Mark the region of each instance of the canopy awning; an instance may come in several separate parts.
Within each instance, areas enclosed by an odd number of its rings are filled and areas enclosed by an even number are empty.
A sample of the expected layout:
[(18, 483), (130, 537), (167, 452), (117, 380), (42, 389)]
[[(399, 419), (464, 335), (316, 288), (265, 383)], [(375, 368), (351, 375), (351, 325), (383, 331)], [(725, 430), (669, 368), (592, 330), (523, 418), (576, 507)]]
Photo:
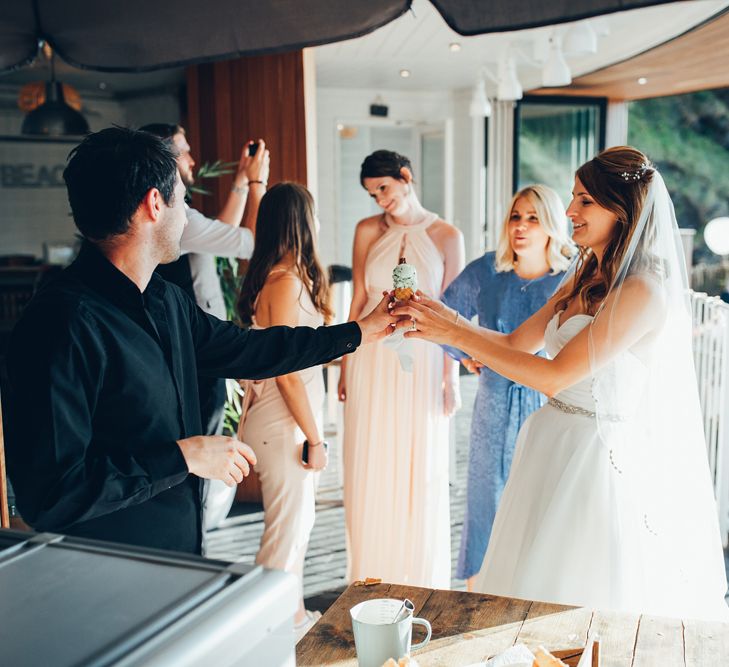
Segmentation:
[[(87, 0), (8, 0), (0, 4), (0, 72), (15, 69), (27, 64), (37, 56), (39, 40), (47, 41), (59, 57), (76, 67), (111, 72), (129, 72), (151, 70), (228, 58), (284, 51), (353, 38), (366, 34), (397, 18), (410, 8), (411, 0), (128, 0), (122, 3)], [(665, 3), (670, 0), (562, 0), (555, 2), (540, 0), (431, 0), (447, 24), (462, 36), (514, 30), (576, 20), (592, 16)]]

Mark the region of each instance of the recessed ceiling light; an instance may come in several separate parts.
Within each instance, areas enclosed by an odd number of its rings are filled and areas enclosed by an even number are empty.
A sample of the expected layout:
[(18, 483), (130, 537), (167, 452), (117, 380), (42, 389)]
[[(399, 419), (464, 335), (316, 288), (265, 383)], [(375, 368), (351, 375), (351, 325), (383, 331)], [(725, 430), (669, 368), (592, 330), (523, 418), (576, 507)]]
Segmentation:
[(401, 69), (399, 73), (402, 78), (408, 78), (412, 75), (411, 74), (410, 70), (406, 69)]
[(459, 52), (461, 49), (461, 44), (457, 42), (453, 42), (449, 44), (449, 50), (452, 52)]
[(338, 123), (336, 126), (337, 131), (341, 131), (340, 132), (344, 129), (344, 125), (342, 123)]
[(647, 78), (645, 77), (642, 77), (638, 78), (637, 82), (639, 85), (643, 85), (647, 84)]

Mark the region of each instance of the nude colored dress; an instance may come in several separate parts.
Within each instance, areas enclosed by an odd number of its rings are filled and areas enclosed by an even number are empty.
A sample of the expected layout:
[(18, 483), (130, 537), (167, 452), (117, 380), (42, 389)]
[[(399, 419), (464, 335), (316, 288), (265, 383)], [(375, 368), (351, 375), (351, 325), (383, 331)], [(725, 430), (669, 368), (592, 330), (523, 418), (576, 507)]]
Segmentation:
[[(377, 577), (387, 582), (438, 588), (450, 588), (449, 454), (448, 420), (443, 414), (443, 350), (434, 344), (410, 339), (413, 343), (413, 373), (402, 371), (397, 353), (380, 342), (360, 347), (347, 361), (347, 397), (344, 414), (344, 495), (348, 549), (348, 577), (352, 580)], [(425, 294), (440, 296), (445, 263), (425, 230), (438, 218), (434, 213), (429, 215), (416, 225), (401, 226), (384, 216), (389, 229), (371, 246), (365, 265), (365, 284), (368, 300), (362, 312), (367, 313), (382, 299), (382, 291), (392, 289), (392, 270), (397, 265), (404, 234), (407, 234), (404, 253), (409, 263), (416, 266), (419, 287)]]
[[(283, 570), (296, 574), (301, 587), (304, 559), (315, 518), (315, 496), (318, 473), (305, 469), (301, 463), (301, 444), (306, 439), (286, 405), (274, 378), (248, 384), (253, 389), (253, 400), (238, 433), (239, 439), (251, 446), (257, 457), (256, 471), (260, 477), (264, 509), (264, 530), (256, 562), (269, 568)], [(319, 429), (322, 434), (322, 410), (325, 392), (321, 365), (297, 372), (302, 380)], [(314, 307), (307, 291), (302, 284), (298, 312), (298, 326), (317, 327), (323, 325), (323, 317)]]

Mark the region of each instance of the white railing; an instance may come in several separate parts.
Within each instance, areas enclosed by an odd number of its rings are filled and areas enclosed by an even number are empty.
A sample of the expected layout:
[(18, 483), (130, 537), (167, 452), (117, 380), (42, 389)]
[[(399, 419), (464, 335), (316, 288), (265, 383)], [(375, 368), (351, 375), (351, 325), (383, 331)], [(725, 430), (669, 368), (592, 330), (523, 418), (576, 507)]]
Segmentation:
[(720, 299), (701, 293), (691, 292), (693, 328), (693, 349), (706, 442), (708, 459), (718, 507), (722, 541), (727, 546), (729, 531), (729, 333), (729, 306)]

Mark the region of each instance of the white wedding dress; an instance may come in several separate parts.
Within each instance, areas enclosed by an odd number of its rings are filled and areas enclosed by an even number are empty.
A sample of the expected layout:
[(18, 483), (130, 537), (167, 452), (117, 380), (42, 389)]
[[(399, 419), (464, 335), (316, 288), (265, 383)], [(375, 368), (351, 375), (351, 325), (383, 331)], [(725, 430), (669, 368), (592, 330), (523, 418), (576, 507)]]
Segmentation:
[[(598, 432), (593, 386), (596, 377), (588, 377), (565, 390), (526, 420), (519, 434), (511, 470), (494, 523), (488, 549), (475, 584), (475, 590), (491, 594), (601, 609), (647, 612), (667, 616), (729, 618), (722, 588), (723, 568), (717, 530), (715, 549), (717, 556), (701, 586), (693, 586), (684, 575), (685, 587), (675, 580), (685, 573), (681, 563), (671, 563), (671, 554), (651, 546), (650, 528), (637, 506), (638, 501), (621, 469), (631, 464), (625, 451), (618, 455)], [(631, 379), (619, 385), (625, 389), (615, 421), (619, 429), (621, 420), (630, 420), (631, 407), (639, 404), (638, 396), (645, 387), (646, 367), (636, 355), (626, 351), (615, 362), (622, 377)], [(553, 359), (565, 344), (593, 320), (591, 316), (579, 313), (560, 324), (556, 313), (545, 330), (545, 349)]]

